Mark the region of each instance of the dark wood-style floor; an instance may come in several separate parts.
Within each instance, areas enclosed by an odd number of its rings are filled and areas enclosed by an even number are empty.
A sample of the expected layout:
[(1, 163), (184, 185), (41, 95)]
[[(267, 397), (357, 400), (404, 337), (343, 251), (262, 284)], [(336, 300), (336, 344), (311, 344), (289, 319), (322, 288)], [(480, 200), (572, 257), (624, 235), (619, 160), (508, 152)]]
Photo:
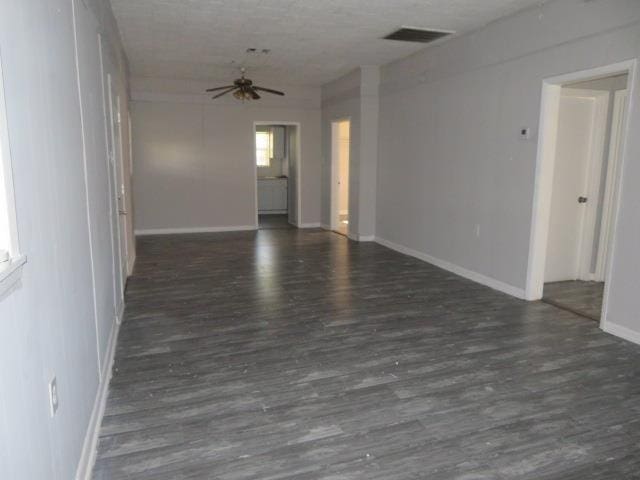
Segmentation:
[(600, 320), (602, 307), (604, 283), (602, 282), (572, 281), (562, 281), (558, 282), (552, 282), (544, 284), (543, 300), (548, 303), (573, 312), (596, 321)]
[(617, 480), (640, 478), (640, 347), (604, 333), (591, 321), (542, 302), (526, 303), (372, 243), (353, 243), (342, 236), (319, 230), (272, 230), (254, 232), (148, 237), (139, 238), (137, 267), (128, 287), (126, 317), (122, 325), (94, 472), (94, 479), (341, 480), (456, 479)]
[(289, 223), (288, 216), (287, 214), (260, 214), (258, 217), (259, 225), (259, 229), (293, 229), (297, 227)]

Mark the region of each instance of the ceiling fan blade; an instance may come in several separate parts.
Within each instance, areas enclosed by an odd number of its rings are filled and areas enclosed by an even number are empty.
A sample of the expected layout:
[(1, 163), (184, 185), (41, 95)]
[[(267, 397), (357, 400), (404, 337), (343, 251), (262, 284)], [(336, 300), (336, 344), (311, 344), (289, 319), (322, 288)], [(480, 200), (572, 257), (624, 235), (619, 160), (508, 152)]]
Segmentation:
[(207, 89), (206, 92), (211, 92), (226, 89), (233, 87), (235, 87), (235, 85), (228, 85), (226, 86), (218, 87)]
[(284, 92), (279, 91), (267, 88), (255, 86), (253, 88), (256, 90), (262, 91), (278, 95), (283, 96), (285, 95)]
[(234, 86), (230, 88), (229, 89), (222, 92), (212, 97), (212, 99), (215, 99), (220, 97), (236, 89), (236, 87)]
[(252, 99), (257, 100), (261, 98), (261, 96), (256, 92), (254, 88), (248, 88), (247, 90), (250, 94), (252, 97)]

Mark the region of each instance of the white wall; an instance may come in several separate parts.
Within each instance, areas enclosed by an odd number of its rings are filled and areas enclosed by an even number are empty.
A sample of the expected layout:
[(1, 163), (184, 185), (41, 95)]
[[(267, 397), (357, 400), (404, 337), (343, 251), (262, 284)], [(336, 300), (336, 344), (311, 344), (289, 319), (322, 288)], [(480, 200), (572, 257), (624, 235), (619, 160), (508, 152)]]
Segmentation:
[(331, 154), (332, 150), (331, 123), (337, 120), (349, 119), (351, 123), (350, 138), (349, 223), (350, 236), (356, 239), (371, 239), (375, 232), (375, 221), (377, 170), (378, 88), (380, 71), (378, 67), (364, 65), (353, 72), (322, 87), (322, 147), (323, 155), (322, 222), (325, 227), (331, 226)]
[[(635, 0), (605, 0), (590, 2), (579, 0), (564, 0), (545, 4), (493, 23), (478, 31), (449, 41), (384, 67), (381, 75), (380, 123), (376, 236), (449, 266), (517, 295), (524, 295), (530, 238), (537, 145), (536, 128), (539, 120), (542, 80), (547, 77), (635, 58), (640, 54), (640, 3)], [(610, 321), (640, 329), (637, 301), (632, 292), (640, 287), (640, 280), (633, 272), (640, 271), (640, 259), (634, 246), (640, 237), (639, 193), (633, 185), (640, 177), (640, 136), (630, 135), (627, 149), (619, 233), (616, 244), (610, 315)], [(630, 114), (630, 131), (638, 131), (640, 119), (637, 88)], [(534, 135), (530, 141), (519, 140), (518, 129), (523, 126), (533, 127)]]
[(255, 224), (255, 158), (253, 133), (255, 121), (282, 122), (301, 122), (301, 211), (303, 224), (317, 224), (320, 220), (320, 186), (321, 164), (319, 133), (320, 129), (320, 92), (317, 88), (285, 87), (286, 97), (263, 96), (261, 101), (242, 103), (230, 96), (214, 100), (201, 92), (212, 85), (200, 82), (140, 78), (132, 80), (132, 117), (134, 133), (134, 197), (136, 208), (136, 232), (172, 230), (252, 228)]
[[(52, 479), (67, 480), (74, 477), (94, 406), (108, 360), (107, 340), (115, 330), (115, 311), (112, 282), (109, 219), (106, 209), (109, 202), (103, 175), (105, 151), (101, 89), (91, 83), (101, 79), (94, 54), (98, 44), (98, 29), (112, 42), (114, 74), (120, 81), (121, 96), (125, 97), (125, 63), (118, 40), (113, 35), (115, 22), (106, 2), (92, 2), (90, 11), (79, 1), (75, 2), (76, 9), (80, 82), (88, 88), (79, 93), (74, 34), (74, 2), (65, 0), (8, 0), (0, 8), (0, 39), (15, 190), (20, 247), (28, 260), (17, 288), (0, 300), (0, 462), (0, 477), (10, 479)], [(56, 375), (61, 405), (55, 417), (49, 417), (48, 382)], [(85, 125), (86, 165), (83, 151), (82, 117)]]

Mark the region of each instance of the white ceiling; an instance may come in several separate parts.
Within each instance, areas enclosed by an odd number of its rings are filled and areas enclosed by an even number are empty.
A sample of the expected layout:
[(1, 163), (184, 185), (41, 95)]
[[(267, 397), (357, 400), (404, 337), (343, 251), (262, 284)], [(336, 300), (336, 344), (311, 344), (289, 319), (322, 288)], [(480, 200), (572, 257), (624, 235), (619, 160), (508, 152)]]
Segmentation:
[[(350, 71), (360, 65), (381, 65), (406, 56), (425, 47), (425, 45), (379, 39), (402, 25), (408, 26), (452, 30), (461, 33), (476, 29), (493, 20), (532, 5), (539, 4), (541, 0), (110, 0), (120, 29), (132, 72), (136, 76), (180, 78), (204, 80), (228, 80), (237, 76), (239, 64), (247, 65), (250, 76), (266, 85), (320, 85)], [(248, 47), (270, 48), (271, 54), (258, 56), (245, 54)]]

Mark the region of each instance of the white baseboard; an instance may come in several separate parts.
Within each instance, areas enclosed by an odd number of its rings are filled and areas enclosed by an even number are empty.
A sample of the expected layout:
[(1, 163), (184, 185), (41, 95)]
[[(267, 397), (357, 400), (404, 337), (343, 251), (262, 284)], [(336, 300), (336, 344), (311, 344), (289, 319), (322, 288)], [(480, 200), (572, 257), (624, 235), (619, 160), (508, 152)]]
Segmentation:
[(172, 228), (146, 229), (135, 230), (135, 236), (148, 235), (180, 234), (195, 233), (213, 233), (220, 232), (241, 231), (256, 230), (256, 225), (242, 225), (238, 226), (207, 227)]
[(270, 210), (266, 211), (258, 211), (258, 214), (261, 215), (280, 215), (287, 214), (288, 212), (288, 210)]
[(508, 284), (449, 262), (433, 257), (429, 255), (410, 248), (379, 237), (375, 237), (376, 242), (391, 249), (410, 256), (414, 257), (463, 277), (520, 299), (525, 299), (525, 290)]
[(363, 235), (353, 234), (349, 234), (349, 238), (355, 241), (362, 242), (368, 242), (375, 241), (375, 236), (373, 235), (366, 235), (368, 236)]
[(298, 228), (319, 228), (321, 227), (321, 223), (317, 222), (318, 223), (303, 223), (299, 225), (298, 224)]
[(134, 255), (134, 256), (128, 259), (128, 271), (127, 273), (128, 277), (132, 275), (135, 264), (137, 259), (137, 255)]
[(118, 308), (116, 314), (116, 322), (117, 324), (121, 324), (124, 316), (125, 305), (124, 294), (119, 300), (120, 304), (119, 302)]
[(636, 344), (640, 344), (640, 332), (632, 330), (628, 328), (614, 323), (608, 322), (602, 322), (601, 329), (606, 332)]
[(108, 344), (100, 377), (101, 378), (84, 441), (80, 459), (76, 471), (75, 480), (90, 480), (94, 463), (95, 463), (99, 432), (106, 404), (109, 383), (112, 375), (112, 370), (120, 324), (114, 321)]
[(321, 225), (320, 223), (320, 228), (324, 229), (325, 230), (331, 231), (331, 226), (327, 224), (322, 223)]

